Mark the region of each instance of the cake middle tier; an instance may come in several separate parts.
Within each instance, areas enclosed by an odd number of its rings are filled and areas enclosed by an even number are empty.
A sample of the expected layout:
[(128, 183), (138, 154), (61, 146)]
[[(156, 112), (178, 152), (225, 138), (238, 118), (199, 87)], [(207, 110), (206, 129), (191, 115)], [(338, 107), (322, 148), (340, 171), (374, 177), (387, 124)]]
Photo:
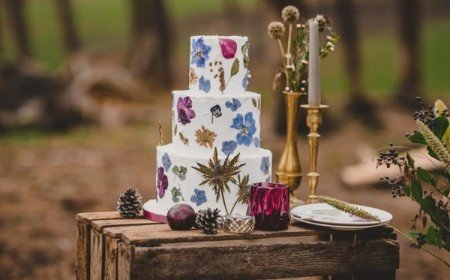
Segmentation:
[(244, 94), (234, 95), (208, 95), (196, 91), (188, 90), (173, 92), (172, 121), (172, 142), (175, 146), (186, 147), (193, 152), (210, 153), (216, 146), (220, 153), (225, 155), (253, 151), (260, 146), (260, 120), (261, 100), (259, 94), (248, 92)]

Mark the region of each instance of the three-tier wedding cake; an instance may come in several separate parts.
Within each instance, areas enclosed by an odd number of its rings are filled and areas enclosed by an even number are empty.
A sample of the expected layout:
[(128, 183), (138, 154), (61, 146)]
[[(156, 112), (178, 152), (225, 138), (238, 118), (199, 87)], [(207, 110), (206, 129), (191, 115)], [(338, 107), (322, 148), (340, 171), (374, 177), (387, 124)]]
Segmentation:
[(145, 216), (153, 220), (164, 222), (167, 211), (177, 203), (185, 203), (190, 205), (197, 211), (208, 207), (221, 209), (221, 214), (247, 214), (248, 185), (271, 180), (272, 156), (270, 151), (260, 148), (260, 121), (261, 99), (259, 94), (247, 91), (249, 81), (248, 56), (249, 45), (247, 37), (235, 36), (191, 36), (189, 79), (189, 90), (173, 91), (172, 114), (172, 144), (157, 146), (156, 194), (158, 199), (147, 202), (144, 206)]

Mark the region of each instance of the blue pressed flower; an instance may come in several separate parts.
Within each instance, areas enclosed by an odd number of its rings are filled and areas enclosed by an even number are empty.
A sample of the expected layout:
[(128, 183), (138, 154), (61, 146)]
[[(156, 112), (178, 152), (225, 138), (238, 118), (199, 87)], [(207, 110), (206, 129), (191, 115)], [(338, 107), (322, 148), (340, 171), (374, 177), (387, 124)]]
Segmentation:
[(237, 114), (237, 115), (233, 120), (231, 127), (239, 130), (237, 135), (236, 136), (237, 143), (240, 145), (244, 144), (244, 145), (248, 146), (252, 143), (253, 139), (253, 136), (256, 132), (255, 120), (254, 120), (252, 112), (248, 112), (244, 118), (241, 114)]
[(238, 99), (234, 98), (233, 97), (231, 102), (229, 101), (226, 102), (225, 105), (227, 108), (231, 109), (231, 111), (235, 112), (240, 106), (241, 108), (241, 103)]
[(235, 150), (237, 147), (237, 142), (232, 140), (233, 141), (225, 141), (222, 143), (222, 147), (221, 151), (226, 155), (228, 155), (233, 154)]
[(267, 182), (265, 183), (270, 183), (271, 181), (271, 176), (268, 176), (265, 181)]
[(211, 49), (211, 47), (207, 45), (205, 45), (203, 37), (201, 37), (197, 39), (193, 39), (191, 43), (191, 65), (195, 63), (197, 67), (205, 67), (205, 62), (209, 59), (208, 55)]
[(199, 80), (199, 90), (201, 90), (207, 93), (210, 91), (211, 87), (211, 85), (210, 80), (204, 78), (204, 76), (202, 76)]
[(260, 168), (262, 172), (266, 175), (269, 173), (270, 161), (270, 160), (268, 156), (266, 156), (262, 158), (261, 164)]
[(253, 141), (254, 140), (255, 147), (259, 147), (260, 145), (260, 139), (258, 137), (254, 137)]
[(244, 75), (244, 77), (242, 81), (242, 85), (244, 89), (245, 90), (249, 89), (248, 88), (249, 83), (248, 72)]
[(200, 206), (202, 204), (207, 201), (206, 195), (204, 190), (195, 189), (194, 192), (194, 193), (191, 197), (190, 201), (196, 204), (196, 206)]
[(165, 171), (168, 171), (172, 164), (172, 163), (168, 154), (166, 153), (165, 153), (162, 158), (162, 163), (164, 167)]

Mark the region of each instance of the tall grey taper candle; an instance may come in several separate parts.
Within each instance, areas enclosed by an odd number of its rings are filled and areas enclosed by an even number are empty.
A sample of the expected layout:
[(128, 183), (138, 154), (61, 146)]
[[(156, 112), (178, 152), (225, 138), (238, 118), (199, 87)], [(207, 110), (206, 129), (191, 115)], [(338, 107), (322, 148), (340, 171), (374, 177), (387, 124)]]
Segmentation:
[(318, 107), (321, 102), (320, 76), (319, 53), (319, 47), (320, 45), (319, 40), (319, 36), (318, 23), (315, 19), (309, 22), (309, 62), (308, 85), (309, 89), (308, 98), (308, 104), (311, 106)]

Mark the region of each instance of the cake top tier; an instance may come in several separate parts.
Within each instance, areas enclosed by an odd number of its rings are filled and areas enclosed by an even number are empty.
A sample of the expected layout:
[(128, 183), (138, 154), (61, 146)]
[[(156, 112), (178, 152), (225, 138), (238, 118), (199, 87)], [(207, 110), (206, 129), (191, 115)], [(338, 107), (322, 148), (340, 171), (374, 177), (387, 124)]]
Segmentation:
[(244, 93), (247, 89), (249, 81), (249, 75), (248, 68), (249, 60), (248, 51), (249, 47), (248, 38), (244, 36), (191, 36), (190, 55), (189, 89), (201, 91), (207, 94), (237, 94)]

